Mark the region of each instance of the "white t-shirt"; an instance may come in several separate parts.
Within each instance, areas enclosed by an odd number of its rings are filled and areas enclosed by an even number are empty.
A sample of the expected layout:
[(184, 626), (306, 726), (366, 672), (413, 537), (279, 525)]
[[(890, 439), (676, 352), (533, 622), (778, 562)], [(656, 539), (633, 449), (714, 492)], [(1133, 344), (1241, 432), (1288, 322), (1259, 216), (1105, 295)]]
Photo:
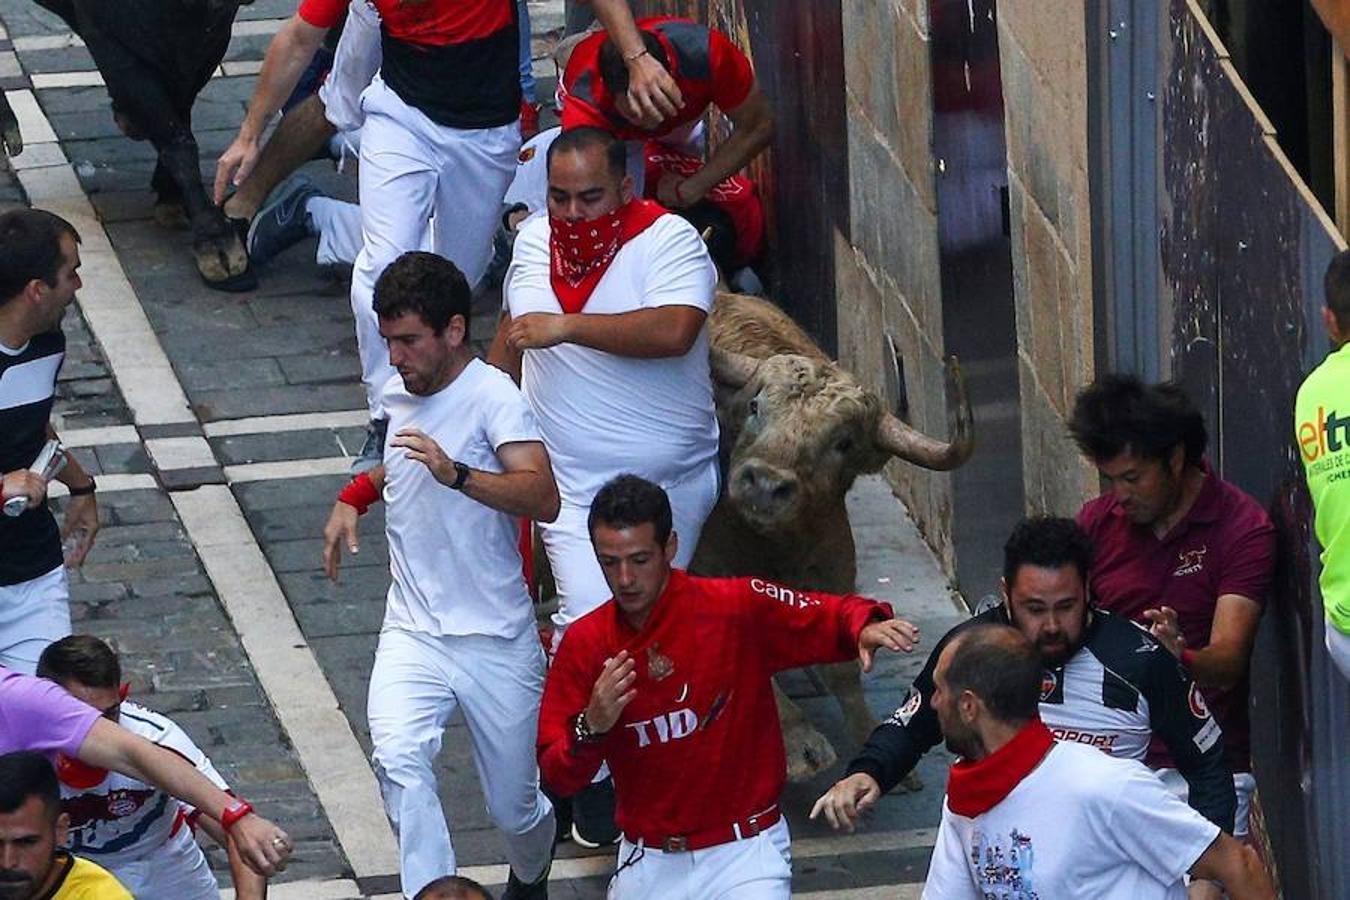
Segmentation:
[[(101, 783), (89, 789), (73, 788), (63, 783), (60, 787), (63, 810), (72, 817), (67, 847), (75, 855), (86, 857), (106, 868), (115, 868), (142, 858), (161, 846), (180, 828), (187, 827), (180, 817), (180, 808), (185, 815), (192, 810), (159, 789), (111, 770)], [(191, 763), (217, 787), (227, 790), (227, 785), (209, 760), (181, 728), (165, 716), (125, 700), (120, 706), (119, 724), (128, 731), (175, 752)]]
[(923, 895), (924, 900), (1053, 900), (1072, 897), (1099, 900), (1185, 900), (1187, 894), (1182, 877), (1218, 836), (1219, 830), (1170, 792), (1155, 775), (1137, 761), (1112, 757), (1086, 745), (1056, 743), (1039, 765), (994, 808), (972, 819), (953, 813), (946, 803)]
[(428, 397), (410, 395), (397, 374), (388, 381), (384, 393), (389, 422), (384, 454), (386, 522), (392, 578), (383, 626), (439, 636), (477, 634), (513, 638), (532, 626), (534, 619), (518, 549), (519, 519), (480, 503), (438, 482), (424, 464), (409, 459), (404, 448), (392, 446), (392, 440), (402, 428), (415, 427), (434, 439), (451, 459), (486, 472), (501, 473), (504, 469), (495, 452), (506, 443), (542, 441), (534, 417), (519, 390), (505, 373), (475, 358), (447, 387)]
[[(564, 504), (588, 506), (599, 488), (614, 475), (629, 471), (668, 488), (705, 469), (718, 453), (718, 431), (710, 375), (706, 324), (688, 352), (680, 357), (657, 359), (628, 358), (570, 343), (523, 353), (522, 389), (540, 423)], [(690, 306), (707, 312), (711, 308), (717, 273), (697, 231), (682, 218), (666, 214), (620, 249), (582, 311), (586, 314), (613, 314), (669, 306)], [(506, 278), (505, 305), (513, 319), (531, 313), (561, 314), (561, 307), (550, 285), (549, 221), (538, 216), (523, 224)]]
[(532, 214), (546, 208), (548, 186), (546, 161), (548, 149), (561, 132), (561, 127), (554, 127), (541, 132), (523, 144), (519, 152), (516, 172), (503, 200), (505, 205), (510, 206), (520, 203), (527, 207)]

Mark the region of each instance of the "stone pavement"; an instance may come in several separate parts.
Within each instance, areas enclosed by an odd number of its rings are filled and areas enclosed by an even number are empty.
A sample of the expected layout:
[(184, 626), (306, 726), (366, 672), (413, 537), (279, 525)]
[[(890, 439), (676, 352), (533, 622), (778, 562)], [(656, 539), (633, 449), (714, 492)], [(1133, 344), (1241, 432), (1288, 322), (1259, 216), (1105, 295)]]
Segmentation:
[[(363, 401), (345, 283), (317, 270), (310, 240), (261, 267), (259, 290), (235, 296), (202, 287), (188, 253), (189, 235), (154, 223), (147, 186), (153, 151), (118, 134), (87, 52), (64, 34), (64, 25), (26, 0), (0, 0), (0, 86), (37, 100), (24, 130), (31, 144), (12, 172), (0, 168), (0, 205), (25, 201), (81, 216), (87, 285), (80, 298), (83, 317), (67, 316), (70, 351), (62, 377), (58, 425), (99, 479), (105, 524), (95, 551), (73, 585), (76, 627), (115, 641), (142, 701), (176, 717), (240, 791), (297, 837), (297, 856), (272, 896), (306, 898), (373, 896), (397, 891), (396, 862), (368, 767), (365, 692), (389, 577), (379, 507), (362, 521), (362, 553), (347, 560), (337, 585), (320, 572), (320, 532), (362, 435)], [(839, 766), (808, 784), (789, 786), (783, 801), (794, 833), (795, 889), (802, 894), (833, 897), (918, 896), (936, 823), (947, 759), (937, 752), (920, 764), (923, 792), (885, 797), (859, 835), (838, 837), (803, 815), (837, 775)], [(922, 626), (928, 645), (957, 620), (956, 605), (929, 552), (882, 481), (863, 480), (850, 499), (859, 544), (859, 591), (888, 600)], [(265, 46), (294, 0), (262, 0), (241, 9), (227, 61), (197, 103), (194, 120), (207, 174), (238, 124)], [(461, 866), (487, 884), (505, 882), (500, 844), (489, 825), (461, 720), (453, 719), (438, 768)], [(614, 852), (585, 853), (567, 843), (554, 870), (554, 897), (602, 897)], [(923, 661), (920, 655), (884, 658), (865, 684), (875, 713), (888, 714)], [(786, 686), (847, 757), (838, 709), (810, 673), (793, 673)], [(541, 97), (552, 94), (552, 65), (543, 60), (562, 20), (559, 0), (531, 0)], [(317, 161), (306, 170), (334, 195), (352, 197), (355, 179)], [(492, 315), (474, 319), (476, 344), (491, 338)]]

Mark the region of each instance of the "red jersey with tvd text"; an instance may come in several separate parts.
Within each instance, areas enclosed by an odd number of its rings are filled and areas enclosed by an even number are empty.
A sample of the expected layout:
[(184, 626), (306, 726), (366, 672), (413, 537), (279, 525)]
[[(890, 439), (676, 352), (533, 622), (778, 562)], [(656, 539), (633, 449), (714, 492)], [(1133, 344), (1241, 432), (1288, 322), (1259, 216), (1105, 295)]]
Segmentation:
[(587, 126), (602, 128), (622, 140), (640, 140), (664, 136), (679, 127), (701, 119), (711, 103), (724, 113), (738, 108), (749, 95), (755, 84), (752, 66), (747, 57), (722, 33), (687, 19), (665, 16), (637, 20), (638, 29), (654, 34), (665, 50), (669, 71), (681, 91), (684, 107), (652, 131), (636, 127), (619, 114), (600, 74), (599, 63), (600, 49), (607, 38), (606, 32), (598, 32), (577, 45), (563, 74), (561, 123), (564, 130)]
[[(587, 786), (604, 760), (612, 771), (617, 797), (616, 823), (631, 836), (685, 835), (725, 826), (741, 820), (775, 805), (784, 786), (786, 758), (770, 676), (778, 671), (812, 664), (856, 659), (859, 633), (868, 622), (891, 617), (891, 606), (859, 597), (798, 591), (758, 578), (704, 579), (675, 570), (641, 631), (633, 631), (612, 599), (568, 628), (546, 681), (539, 724), (539, 760), (544, 782), (565, 797)], [(585, 708), (606, 660), (625, 649), (636, 662), (635, 697), (601, 740), (580, 744), (574, 738), (572, 720)]]

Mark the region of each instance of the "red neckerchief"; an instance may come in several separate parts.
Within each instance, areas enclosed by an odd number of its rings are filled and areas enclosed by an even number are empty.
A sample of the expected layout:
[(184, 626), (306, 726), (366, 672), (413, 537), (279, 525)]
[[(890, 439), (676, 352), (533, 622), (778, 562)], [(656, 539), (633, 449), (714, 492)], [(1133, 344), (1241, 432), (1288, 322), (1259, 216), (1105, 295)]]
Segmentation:
[(1006, 744), (993, 753), (978, 761), (959, 761), (951, 767), (947, 788), (947, 802), (953, 813), (969, 818), (983, 814), (1001, 802), (1041, 761), (1055, 743), (1053, 735), (1039, 718), (1034, 718)]
[(655, 202), (636, 199), (607, 214), (587, 221), (571, 222), (550, 216), (551, 285), (565, 314), (575, 314), (583, 309), (595, 288), (622, 246), (644, 231), (668, 211)]

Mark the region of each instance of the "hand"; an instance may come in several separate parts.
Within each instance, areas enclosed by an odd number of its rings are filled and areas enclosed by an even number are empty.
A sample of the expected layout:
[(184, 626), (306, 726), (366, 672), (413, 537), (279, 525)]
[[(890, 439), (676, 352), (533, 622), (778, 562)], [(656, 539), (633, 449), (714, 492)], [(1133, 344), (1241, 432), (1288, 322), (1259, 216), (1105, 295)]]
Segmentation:
[(609, 731), (618, 720), (624, 708), (634, 699), (636, 692), (633, 687), (636, 677), (636, 664), (626, 650), (621, 650), (617, 655), (606, 660), (602, 671), (593, 688), (591, 699), (585, 710), (586, 722), (593, 733), (602, 734)]
[(689, 180), (673, 173), (662, 177), (658, 183), (656, 193), (656, 197), (659, 203), (669, 209), (679, 209), (691, 206), (698, 202), (701, 198), (696, 196), (689, 186)]
[(269, 877), (284, 870), (293, 848), (290, 838), (283, 830), (266, 819), (253, 812), (236, 821), (228, 832), (228, 837), (235, 845), (245, 863), (261, 876)]
[(74, 546), (64, 562), (68, 568), (77, 568), (81, 566), (92, 547), (100, 527), (96, 498), (94, 494), (71, 496), (66, 509), (60, 536), (64, 542), (73, 536), (75, 540)]
[(27, 469), (20, 469), (5, 474), (0, 485), (0, 502), (19, 496), (26, 496), (29, 510), (44, 504), (47, 494), (47, 483), (39, 474)]
[(880, 785), (870, 774), (857, 773), (838, 781), (816, 801), (809, 815), (810, 819), (815, 820), (823, 812), (831, 827), (837, 830), (843, 828), (850, 832), (854, 831), (855, 825), (861, 814), (874, 805), (881, 795)]
[(7, 100), (0, 94), (0, 153), (11, 158), (16, 157), (22, 153), (24, 145), (20, 128), (16, 117)]
[(251, 139), (240, 133), (222, 155), (218, 161), (214, 184), (214, 202), (218, 206), (224, 203), (230, 185), (237, 187), (243, 183), (251, 173), (260, 154), (259, 142), (255, 139)]
[(418, 429), (412, 428), (405, 428), (398, 431), (395, 437), (389, 444), (393, 447), (407, 448), (407, 457), (426, 466), (437, 481), (446, 486), (453, 484), (457, 477), (454, 462), (445, 453), (436, 441)]
[(358, 513), (354, 507), (337, 500), (323, 532), (323, 554), (324, 571), (331, 580), (336, 582), (344, 543), (352, 555), (359, 553), (359, 544), (357, 531)]
[(884, 647), (896, 652), (910, 652), (918, 641), (920, 635), (918, 627), (902, 619), (895, 618), (884, 621), (868, 623), (859, 635), (859, 656), (864, 672), (870, 672), (873, 662), (874, 650)]
[(684, 105), (682, 94), (676, 82), (666, 69), (647, 52), (628, 62), (629, 78), (628, 99), (641, 118), (639, 125), (648, 130), (656, 128), (667, 119), (675, 116)]
[(541, 349), (553, 346), (567, 341), (566, 315), (543, 313), (531, 313), (512, 319), (507, 331), (506, 340), (508, 346), (518, 352), (528, 349)]
[(1165, 606), (1156, 609), (1147, 610), (1142, 614), (1150, 623), (1149, 632), (1175, 656), (1179, 659), (1185, 647), (1185, 639), (1180, 633), (1176, 611), (1172, 608)]

